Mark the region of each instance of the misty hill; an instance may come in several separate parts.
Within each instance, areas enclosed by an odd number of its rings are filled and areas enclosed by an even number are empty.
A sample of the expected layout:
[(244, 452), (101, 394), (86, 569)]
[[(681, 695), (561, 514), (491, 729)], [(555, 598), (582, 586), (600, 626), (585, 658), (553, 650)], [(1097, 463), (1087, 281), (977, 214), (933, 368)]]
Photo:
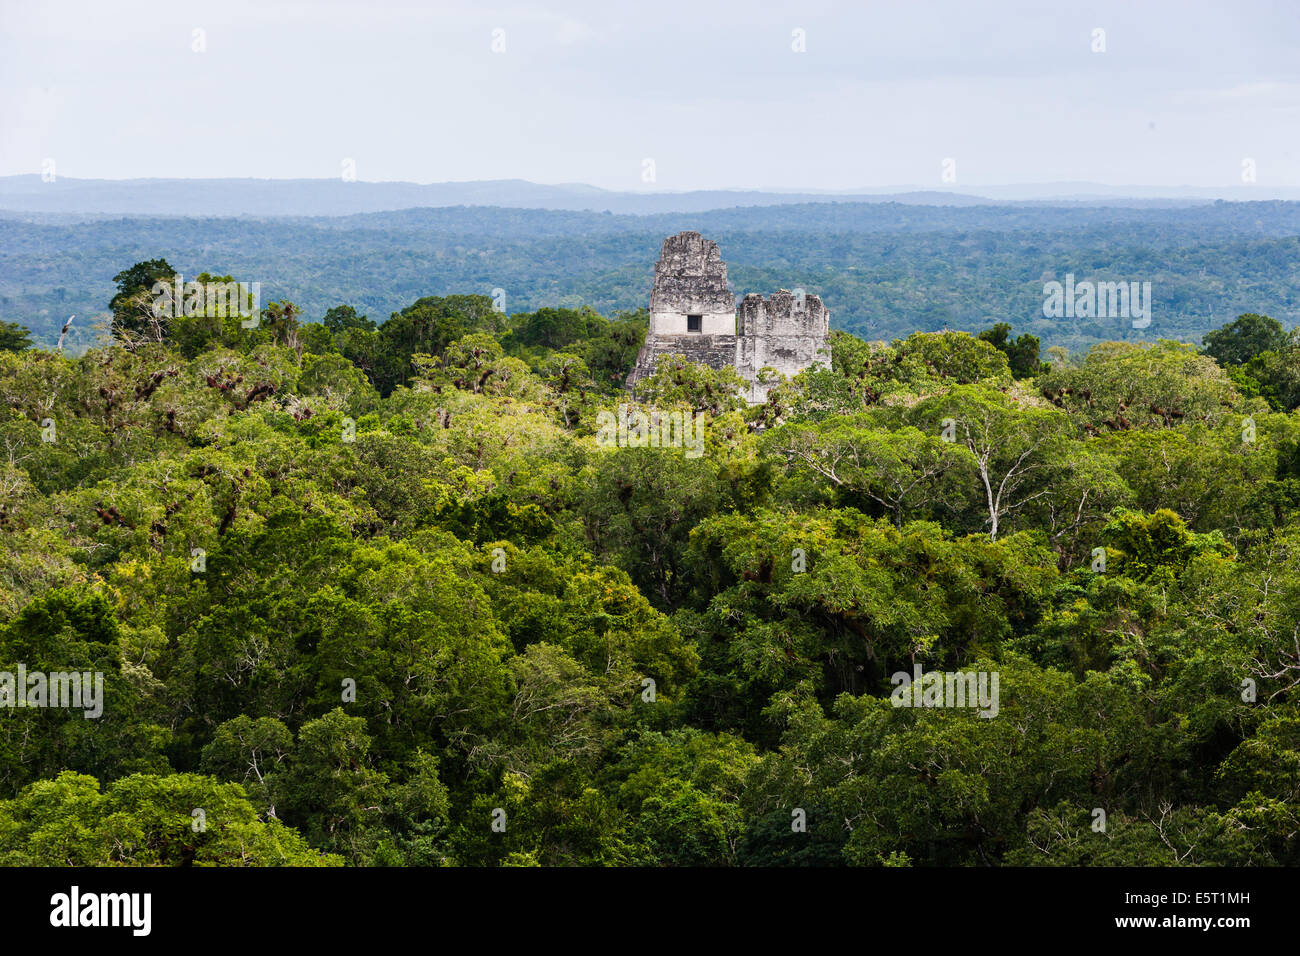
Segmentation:
[(613, 191), (582, 184), (539, 184), (517, 179), (423, 184), (400, 182), (344, 182), (340, 179), (155, 179), (105, 180), (59, 177), (49, 184), (34, 174), (0, 177), (0, 210), (54, 215), (267, 216), (340, 216), (423, 207), (474, 206), (603, 212), (644, 215), (811, 203), (882, 203), (958, 207), (1018, 202), (1156, 207), (1161, 206), (1187, 207), (1220, 199), (1238, 201), (1300, 200), (1300, 190), (1262, 186), (1190, 187), (1115, 186), (1081, 182), (942, 188), (905, 186), (844, 191), (704, 190), (676, 192), (649, 187), (639, 191)]
[[(179, 179), (87, 180), (59, 177), (49, 184), (36, 175), (0, 177), (0, 210), (58, 214), (204, 216), (336, 216), (420, 207), (483, 206), (644, 214), (701, 211), (731, 207), (764, 206), (826, 201), (826, 193), (711, 190), (684, 192), (616, 192), (580, 184), (543, 185), (520, 180), (507, 180), (421, 184), (398, 182), (344, 182), (340, 180)], [(987, 199), (950, 192), (914, 191), (894, 195), (838, 194), (833, 198), (848, 202), (890, 202), (960, 206), (987, 203)]]

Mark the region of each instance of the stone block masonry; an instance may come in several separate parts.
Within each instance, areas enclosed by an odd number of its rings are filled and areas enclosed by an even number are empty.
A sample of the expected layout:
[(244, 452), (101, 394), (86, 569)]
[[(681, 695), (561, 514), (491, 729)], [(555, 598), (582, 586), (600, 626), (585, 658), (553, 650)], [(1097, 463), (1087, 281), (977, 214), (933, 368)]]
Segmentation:
[(717, 244), (696, 232), (685, 232), (664, 239), (650, 297), (650, 320), (646, 340), (625, 383), (628, 388), (652, 373), (660, 355), (677, 354), (717, 370), (732, 365), (750, 386), (746, 399), (752, 404), (763, 403), (772, 385), (759, 382), (759, 373), (765, 366), (789, 376), (815, 365), (830, 366), (829, 313), (819, 297), (781, 290), (766, 298), (757, 294), (746, 294), (738, 309)]
[(739, 308), (736, 368), (751, 385), (750, 402), (764, 402), (771, 386), (758, 382), (759, 371), (768, 366), (789, 377), (814, 365), (829, 365), (829, 312), (817, 295), (800, 296), (783, 289), (766, 299), (758, 294), (746, 294)]

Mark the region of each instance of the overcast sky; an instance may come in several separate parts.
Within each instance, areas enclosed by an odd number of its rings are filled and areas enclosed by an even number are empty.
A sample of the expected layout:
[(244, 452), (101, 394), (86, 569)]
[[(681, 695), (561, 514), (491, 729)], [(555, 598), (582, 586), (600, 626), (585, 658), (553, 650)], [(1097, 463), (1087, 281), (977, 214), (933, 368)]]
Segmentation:
[[(344, 159), (354, 160), (357, 179), (425, 182), (518, 178), (548, 183), (581, 182), (616, 189), (779, 188), (847, 189), (909, 184), (939, 187), (947, 158), (957, 186), (1070, 181), (1153, 185), (1240, 186), (1243, 160), (1251, 159), (1260, 185), (1300, 186), (1300, 1), (1282, 0), (980, 3), (976, 0), (782, 3), (768, 0), (539, 3), (227, 0), (0, 0), (0, 174), (35, 173), (52, 157), (60, 177), (339, 177)], [(1093, 52), (1096, 29), (1104, 30), (1105, 52)]]

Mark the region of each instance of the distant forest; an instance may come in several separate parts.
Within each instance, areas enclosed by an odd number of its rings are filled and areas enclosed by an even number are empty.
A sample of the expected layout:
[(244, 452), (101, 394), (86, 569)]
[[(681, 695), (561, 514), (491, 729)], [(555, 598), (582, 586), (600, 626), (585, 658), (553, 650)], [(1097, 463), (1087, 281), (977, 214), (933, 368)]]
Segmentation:
[[(163, 256), (189, 278), (204, 269), (262, 285), (262, 302), (291, 298), (310, 322), (343, 302), (380, 321), (421, 296), (505, 292), (505, 309), (512, 314), (548, 307), (588, 306), (606, 315), (645, 307), (661, 238), (684, 229), (697, 229), (720, 243), (736, 294), (800, 287), (820, 295), (832, 311), (832, 326), (869, 340), (890, 340), (917, 331), (976, 330), (1001, 322), (1075, 352), (1103, 340), (1155, 341), (1162, 338), (1199, 343), (1203, 334), (1246, 312), (1266, 313), (1290, 328), (1300, 322), (1300, 202), (1217, 203), (1183, 207), (1008, 204), (959, 208), (888, 203), (818, 203), (651, 215), (473, 207), (425, 208), (329, 218), (98, 218), (0, 212), (0, 319), (28, 327), (38, 345), (53, 346), (68, 315), (77, 314), (65, 346), (76, 353), (96, 343), (117, 272), (127, 263)], [(1043, 284), (1071, 273), (1081, 280), (1151, 282), (1154, 305), (1151, 326), (1136, 330), (1126, 318), (1043, 318)]]

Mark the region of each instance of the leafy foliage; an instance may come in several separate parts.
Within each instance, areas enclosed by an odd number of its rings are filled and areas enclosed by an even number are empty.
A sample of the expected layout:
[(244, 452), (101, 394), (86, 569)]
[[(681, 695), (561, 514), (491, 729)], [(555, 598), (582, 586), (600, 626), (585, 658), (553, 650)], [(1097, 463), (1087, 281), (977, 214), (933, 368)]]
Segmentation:
[[(77, 355), (37, 349), (0, 350), (0, 672), (87, 672), (103, 677), (102, 715), (64, 706), (24, 706), (11, 685), (0, 727), (0, 863), (36, 865), (1265, 865), (1298, 863), (1300, 629), (1300, 415), (1287, 397), (1291, 340), (1251, 316), (1196, 351), (1176, 342), (1108, 342), (1043, 365), (1035, 335), (997, 324), (980, 337), (945, 329), (874, 343), (836, 332), (832, 367), (795, 375), (754, 408), (737, 397), (737, 377), (666, 355), (634, 396), (620, 390), (645, 330), (645, 316), (560, 307), (506, 315), (485, 295), (425, 296), (378, 324), (342, 304), (311, 324), (288, 298), (268, 303), (254, 328), (214, 315), (189, 315)], [(899, 673), (997, 674), (996, 714), (968, 706), (896, 706)], [(600, 423), (620, 407), (699, 421), (701, 444), (603, 442)], [(118, 275), (128, 300), (167, 263), (154, 259)]]

